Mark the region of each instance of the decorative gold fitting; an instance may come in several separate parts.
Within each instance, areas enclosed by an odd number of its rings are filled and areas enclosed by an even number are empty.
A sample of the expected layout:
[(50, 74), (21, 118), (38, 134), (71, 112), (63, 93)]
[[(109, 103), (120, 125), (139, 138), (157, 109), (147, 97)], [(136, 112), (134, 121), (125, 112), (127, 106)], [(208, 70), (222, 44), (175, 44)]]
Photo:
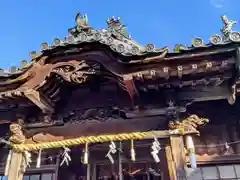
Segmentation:
[(228, 61), (222, 61), (221, 66), (222, 67), (226, 67), (228, 63), (226, 62)]
[(137, 73), (137, 77), (139, 80), (143, 80), (143, 74), (140, 72)]
[(164, 73), (166, 79), (169, 79), (169, 68), (168, 67), (164, 67), (163, 69), (163, 73)]
[(177, 68), (178, 76), (180, 79), (182, 77), (183, 73), (183, 67), (182, 66), (178, 66)]
[(151, 70), (150, 73), (150, 75), (155, 76), (156, 75), (156, 71), (155, 70)]
[(207, 69), (212, 68), (212, 62), (208, 62), (207, 61), (206, 66)]
[(198, 67), (197, 64), (192, 64), (192, 68), (193, 70), (197, 70)]

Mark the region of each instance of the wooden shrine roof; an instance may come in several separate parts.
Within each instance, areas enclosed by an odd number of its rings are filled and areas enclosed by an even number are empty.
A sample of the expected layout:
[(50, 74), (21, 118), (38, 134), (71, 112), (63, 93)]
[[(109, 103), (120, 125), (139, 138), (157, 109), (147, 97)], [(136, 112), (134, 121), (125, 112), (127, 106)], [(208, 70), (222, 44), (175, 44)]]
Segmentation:
[(176, 45), (172, 52), (168, 47), (156, 48), (154, 44), (150, 43), (145, 46), (141, 45), (131, 38), (125, 26), (121, 24), (120, 18), (115, 18), (113, 17), (107, 20), (107, 29), (97, 30), (89, 25), (87, 15), (83, 15), (78, 13), (76, 17), (76, 26), (69, 29), (69, 35), (62, 39), (55, 38), (52, 44), (45, 42), (41, 44), (41, 51), (32, 51), (30, 54), (31, 62), (23, 60), (20, 67), (11, 67), (9, 72), (1, 70), (0, 75), (3, 79), (7, 77), (15, 78), (29, 69), (31, 65), (39, 61), (43, 57), (48, 56), (48, 59), (62, 55), (74, 54), (89, 51), (105, 51), (116, 58), (118, 63), (129, 64), (161, 63), (164, 60), (180, 60), (196, 58), (201, 56), (222, 53), (226, 53), (235, 50), (240, 42), (240, 33), (236, 31), (232, 31), (232, 27), (235, 21), (228, 20), (226, 16), (222, 16), (222, 20), (225, 26), (221, 29), (222, 35), (216, 34), (210, 37), (208, 43), (204, 43), (201, 38), (196, 38), (192, 39), (192, 46), (185, 46), (181, 44)]
[[(76, 17), (76, 25), (69, 29), (69, 35), (63, 39), (56, 38), (51, 45), (45, 42), (41, 44), (41, 52), (30, 52), (31, 62), (22, 61), (20, 68), (12, 67), (10, 72), (0, 71), (0, 111), (9, 111), (17, 108), (36, 107), (41, 109), (45, 114), (54, 112), (60, 98), (67, 98), (70, 87), (77, 85), (82, 89), (91, 85), (99, 83), (101, 85), (110, 83), (119, 85), (122, 89), (128, 93), (133, 102), (140, 92), (153, 88), (160, 88), (170, 90), (178, 88), (181, 89), (180, 95), (184, 101), (197, 97), (197, 101), (201, 101), (226, 98), (229, 93), (227, 88), (228, 84), (236, 85), (239, 73), (238, 65), (240, 60), (240, 33), (232, 30), (232, 27), (235, 21), (228, 20), (226, 16), (222, 16), (222, 20), (224, 24), (221, 35), (213, 35), (207, 44), (200, 38), (194, 38), (190, 47), (177, 44), (173, 52), (167, 47), (157, 48), (154, 44), (150, 43), (145, 46), (141, 45), (130, 37), (125, 26), (121, 24), (120, 19), (112, 17), (107, 22), (107, 28), (102, 30), (96, 30), (88, 24), (87, 16), (79, 13)], [(198, 97), (191, 92), (199, 92)], [(167, 109), (161, 109), (163, 115)], [(204, 94), (210, 95), (203, 98)], [(194, 88), (199, 86), (198, 91)], [(215, 93), (214, 97), (211, 95)]]

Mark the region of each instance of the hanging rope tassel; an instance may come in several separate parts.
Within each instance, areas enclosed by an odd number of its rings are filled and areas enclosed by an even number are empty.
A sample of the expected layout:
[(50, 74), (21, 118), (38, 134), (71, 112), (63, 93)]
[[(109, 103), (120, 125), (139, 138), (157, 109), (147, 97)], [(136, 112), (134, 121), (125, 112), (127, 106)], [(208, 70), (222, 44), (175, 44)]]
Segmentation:
[(88, 164), (88, 143), (86, 143), (85, 146), (84, 159), (83, 163), (86, 164)]
[(37, 161), (36, 168), (40, 168), (41, 164), (41, 158), (42, 150), (40, 148), (38, 155)]
[(9, 150), (9, 152), (7, 158), (5, 167), (5, 171), (4, 176), (8, 176), (9, 168), (11, 162), (12, 154), (12, 150)]
[(134, 142), (135, 141), (131, 140), (131, 150), (130, 148), (131, 155), (131, 159), (132, 161), (136, 161), (136, 155), (134, 147)]
[(187, 149), (189, 153), (189, 157), (191, 166), (191, 168), (196, 169), (197, 167), (196, 157), (195, 150), (194, 142), (193, 141), (192, 136), (188, 135), (186, 137), (186, 143)]

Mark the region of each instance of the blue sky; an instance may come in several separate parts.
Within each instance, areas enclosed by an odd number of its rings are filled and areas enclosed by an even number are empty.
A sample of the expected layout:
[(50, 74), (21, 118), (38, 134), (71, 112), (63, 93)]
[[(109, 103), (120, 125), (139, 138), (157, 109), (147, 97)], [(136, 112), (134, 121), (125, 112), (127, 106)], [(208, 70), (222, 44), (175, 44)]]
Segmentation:
[[(120, 16), (123, 23), (127, 25), (129, 33), (132, 35), (132, 38), (144, 45), (148, 43), (154, 43), (157, 47), (168, 46), (173, 47), (176, 43), (181, 43), (186, 45), (190, 45), (192, 37), (202, 37), (206, 42), (211, 35), (219, 32), (222, 25), (220, 16), (225, 14), (231, 19), (240, 21), (239, 9), (240, 5), (240, 0), (148, 0), (71, 0), (17, 0), (0, 0), (0, 20), (1, 24), (0, 31), (0, 37), (1, 41), (0, 50), (0, 67), (6, 69), (13, 65), (18, 66), (22, 59), (30, 60), (29, 56), (29, 52), (35, 50), (40, 50), (40, 44), (45, 41), (51, 44), (55, 37), (63, 38), (68, 34), (67, 30), (75, 25), (74, 19), (77, 12), (88, 13), (89, 22), (93, 27), (101, 29), (106, 27), (106, 18), (113, 16)], [(240, 29), (240, 24), (234, 28)]]

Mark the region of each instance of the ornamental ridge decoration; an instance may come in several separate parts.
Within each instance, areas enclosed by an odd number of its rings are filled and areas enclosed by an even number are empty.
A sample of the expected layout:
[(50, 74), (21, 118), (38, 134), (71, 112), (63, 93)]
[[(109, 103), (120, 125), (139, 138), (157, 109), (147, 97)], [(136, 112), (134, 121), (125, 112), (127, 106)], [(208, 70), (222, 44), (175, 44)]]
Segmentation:
[(200, 38), (194, 38), (192, 41), (192, 46), (195, 47), (208, 47), (209, 43), (211, 45), (222, 45), (227, 44), (232, 42), (235, 43), (239, 43), (240, 41), (240, 32), (234, 31), (233, 30), (233, 25), (237, 24), (237, 21), (231, 20), (230, 21), (226, 15), (222, 15), (224, 16), (221, 16), (222, 21), (224, 25), (222, 29), (221, 30), (222, 35), (216, 34), (210, 37), (208, 45), (204, 44), (203, 40)]
[[(150, 53), (161, 53), (165, 55), (170, 52), (169, 48), (165, 47), (161, 48), (155, 48), (155, 45), (150, 43), (145, 46), (143, 46), (138, 43), (131, 38), (128, 33), (125, 25), (121, 24), (120, 19), (113, 17), (107, 20), (107, 28), (102, 30), (98, 30), (94, 29), (89, 25), (87, 16), (80, 13), (78, 13), (75, 18), (76, 26), (68, 30), (69, 34), (63, 41), (55, 37), (52, 46), (45, 42), (41, 44), (41, 52), (32, 51), (30, 54), (31, 59), (35, 59), (41, 56), (43, 52), (49, 50), (70, 45), (85, 43), (98, 43), (106, 45), (114, 51), (124, 56), (139, 56), (146, 55)], [(186, 51), (190, 50), (194, 48), (215, 46), (227, 44), (232, 43), (240, 43), (240, 32), (234, 31), (233, 29), (233, 25), (237, 24), (237, 21), (229, 20), (226, 15), (221, 17), (223, 24), (221, 31), (222, 35), (216, 34), (209, 38), (209, 43), (205, 44), (202, 39), (197, 37), (192, 40), (192, 47), (187, 47), (181, 44), (177, 44), (174, 49), (172, 53), (177, 53), (182, 51)], [(12, 66), (8, 72), (0, 68), (0, 76), (10, 76), (13, 74), (21, 73), (22, 72), (30, 67), (34, 61), (28, 62), (26, 60), (22, 60), (20, 68)]]
[(96, 42), (109, 46), (112, 50), (120, 54), (125, 56), (144, 55), (150, 53), (161, 53), (166, 51), (166, 47), (164, 48), (155, 48), (155, 44), (147, 44), (145, 47), (139, 44), (130, 37), (127, 31), (126, 26), (121, 24), (119, 16), (118, 18), (113, 17), (107, 20), (108, 28), (101, 30), (96, 30), (91, 27), (88, 23), (88, 19), (87, 15), (84, 15), (78, 12), (75, 19), (76, 23), (75, 27), (69, 29), (69, 35), (64, 39), (66, 40), (55, 39), (52, 46), (47, 43), (42, 43), (42, 51), (49, 50), (59, 46), (64, 46), (70, 44), (76, 44)]

